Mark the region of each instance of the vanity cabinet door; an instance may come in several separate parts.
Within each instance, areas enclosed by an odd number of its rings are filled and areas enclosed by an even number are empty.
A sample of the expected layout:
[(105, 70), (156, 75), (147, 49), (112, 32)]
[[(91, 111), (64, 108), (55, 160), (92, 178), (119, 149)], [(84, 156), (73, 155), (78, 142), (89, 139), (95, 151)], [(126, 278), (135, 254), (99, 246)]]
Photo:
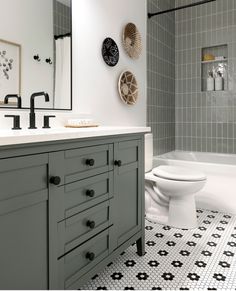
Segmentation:
[(48, 172), (48, 154), (39, 154), (41, 155), (27, 156), (0, 160), (0, 232), (1, 236), (0, 243), (0, 289), (37, 289), (39, 290), (48, 289), (49, 285), (48, 280)]
[(142, 226), (142, 218), (143, 214), (142, 209), (142, 194), (143, 196), (142, 185), (143, 173), (142, 168), (143, 162), (141, 145), (142, 146), (141, 140), (133, 140), (131, 141), (127, 141), (115, 143), (114, 150), (114, 164), (116, 164), (114, 171), (114, 198), (113, 225), (114, 223), (113, 232), (114, 230), (113, 239), (113, 249), (118, 247), (123, 243), (128, 240), (140, 230)]

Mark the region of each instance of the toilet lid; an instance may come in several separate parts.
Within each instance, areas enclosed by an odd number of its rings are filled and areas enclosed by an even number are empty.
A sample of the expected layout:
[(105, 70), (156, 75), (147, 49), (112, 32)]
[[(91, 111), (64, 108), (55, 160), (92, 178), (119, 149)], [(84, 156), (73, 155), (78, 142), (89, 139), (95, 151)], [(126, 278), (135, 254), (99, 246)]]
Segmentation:
[(199, 181), (206, 180), (206, 175), (203, 173), (187, 168), (176, 166), (171, 166), (167, 165), (167, 166), (162, 165), (153, 169), (153, 171), (152, 171), (155, 176), (166, 179), (180, 181)]

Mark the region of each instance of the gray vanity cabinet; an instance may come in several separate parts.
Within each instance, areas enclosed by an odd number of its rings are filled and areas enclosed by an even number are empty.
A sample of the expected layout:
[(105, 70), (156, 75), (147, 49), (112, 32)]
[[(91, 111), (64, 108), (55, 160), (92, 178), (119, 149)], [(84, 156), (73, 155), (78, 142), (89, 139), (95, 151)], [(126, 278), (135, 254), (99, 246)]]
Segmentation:
[(10, 149), (0, 150), (0, 231), (1, 235), (0, 244), (0, 289), (77, 289), (109, 263), (134, 242), (137, 242), (138, 255), (144, 254), (144, 173), (143, 134), (136, 134), (129, 136), (125, 135), (121, 137), (114, 136), (105, 138), (56, 142)]
[(48, 180), (48, 154), (40, 154), (31, 156), (6, 159), (0, 159), (0, 183), (1, 187), (0, 194), (0, 260), (1, 267), (0, 272), (0, 289), (48, 289)]
[(133, 140), (131, 141), (126, 141), (115, 143), (114, 148), (114, 155), (115, 159), (118, 163), (118, 166), (114, 170), (114, 206), (113, 216), (114, 226), (113, 230), (114, 234), (113, 237), (115, 241), (113, 246), (117, 247), (141, 230), (143, 220), (142, 205), (142, 198), (143, 194), (142, 187), (142, 178), (143, 173), (142, 168), (142, 157), (141, 140)]

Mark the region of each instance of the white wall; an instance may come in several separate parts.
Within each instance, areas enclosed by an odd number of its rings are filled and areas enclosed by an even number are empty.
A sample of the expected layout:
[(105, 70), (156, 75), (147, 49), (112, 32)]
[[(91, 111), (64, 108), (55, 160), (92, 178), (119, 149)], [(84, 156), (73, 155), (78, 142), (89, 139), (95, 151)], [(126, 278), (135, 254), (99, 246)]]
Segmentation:
[[(146, 21), (147, 13), (145, 0), (73, 0), (72, 4), (73, 14), (73, 100), (73, 113), (88, 113), (97, 121), (103, 125), (133, 125), (146, 125)], [(139, 98), (137, 104), (133, 106), (129, 106), (123, 103), (118, 95), (117, 84), (120, 73), (128, 68), (136, 75), (139, 85)], [(123, 26), (128, 22), (132, 22), (136, 24), (142, 36), (143, 44), (143, 49), (142, 56), (137, 60), (131, 60), (124, 51), (121, 43)], [(120, 61), (116, 67), (111, 68), (105, 64), (102, 58), (101, 51), (102, 42), (107, 37), (112, 37), (117, 43), (120, 50)]]
[[(22, 49), (21, 84), (22, 89), (21, 93), (23, 101), (23, 106), (29, 106), (30, 95), (34, 92), (40, 91), (44, 91), (48, 92), (51, 98), (51, 103), (53, 102), (53, 66), (48, 65), (44, 60), (49, 57), (53, 58), (53, 6), (52, 1), (46, 0), (13, 0), (9, 1), (4, 0), (2, 4), (1, 10), (0, 25), (1, 29), (0, 38), (6, 40), (20, 44)], [(36, 101), (36, 106), (46, 107), (52, 108), (52, 104), (48, 103), (45, 106), (45, 102)], [(39, 54), (41, 58), (40, 64), (33, 59), (34, 54)], [(1, 94), (0, 99), (3, 100), (4, 94)], [(13, 94), (18, 92), (7, 92)]]
[[(56, 119), (51, 120), (52, 126), (63, 126), (68, 118), (75, 118), (80, 117), (84, 118), (91, 117), (102, 125), (133, 126), (146, 126), (146, 14), (146, 0), (73, 0), (73, 89), (73, 112), (59, 113), (55, 111), (52, 113), (57, 115)], [(120, 73), (129, 68), (136, 76), (138, 81), (140, 90), (139, 97), (137, 104), (133, 106), (128, 106), (121, 101), (117, 90), (117, 84)], [(131, 60), (124, 51), (121, 43), (123, 26), (129, 22), (134, 22), (142, 34), (143, 44), (143, 51), (139, 60)], [(120, 60), (117, 66), (113, 68), (108, 67), (104, 62), (101, 55), (101, 50), (102, 42), (107, 37), (112, 37), (118, 44), (120, 51)], [(12, 120), (4, 118), (4, 114), (15, 114), (19, 112), (15, 111), (6, 111), (2, 109), (0, 112), (0, 128), (10, 129), (12, 124)], [(29, 110), (20, 110), (22, 128), (27, 128), (28, 124), (28, 116)], [(42, 111), (37, 113), (37, 126), (41, 128), (43, 115), (51, 112)]]

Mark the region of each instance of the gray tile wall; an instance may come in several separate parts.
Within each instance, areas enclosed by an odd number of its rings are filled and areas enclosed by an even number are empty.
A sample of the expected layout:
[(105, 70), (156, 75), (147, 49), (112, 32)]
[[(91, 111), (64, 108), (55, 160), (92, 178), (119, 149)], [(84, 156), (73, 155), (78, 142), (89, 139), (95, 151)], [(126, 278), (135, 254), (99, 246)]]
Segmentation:
[[(148, 68), (147, 67), (148, 79), (147, 118), (148, 126), (151, 126), (154, 137), (154, 155), (156, 155), (171, 151), (175, 149), (175, 14), (171, 13), (163, 16), (154, 17), (148, 21), (147, 42)], [(155, 12), (173, 7), (175, 3), (173, 0), (148, 0), (148, 12)]]
[[(175, 86), (176, 90), (176, 149), (181, 150), (226, 153), (232, 153), (236, 154), (236, 0), (218, 0), (215, 2), (176, 12), (176, 37), (175, 41), (176, 45), (176, 82)], [(201, 83), (201, 56), (202, 48), (221, 45), (228, 45), (228, 68), (229, 72), (228, 91), (220, 92), (202, 92)], [(182, 5), (194, 2), (193, 0), (176, 0), (176, 5)]]
[(70, 7), (67, 6), (55, 0), (54, 0), (53, 4), (54, 20), (54, 35), (58, 35), (65, 34), (71, 32), (71, 16)]

